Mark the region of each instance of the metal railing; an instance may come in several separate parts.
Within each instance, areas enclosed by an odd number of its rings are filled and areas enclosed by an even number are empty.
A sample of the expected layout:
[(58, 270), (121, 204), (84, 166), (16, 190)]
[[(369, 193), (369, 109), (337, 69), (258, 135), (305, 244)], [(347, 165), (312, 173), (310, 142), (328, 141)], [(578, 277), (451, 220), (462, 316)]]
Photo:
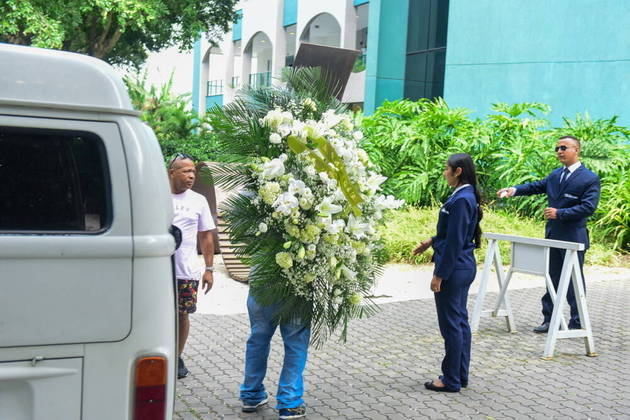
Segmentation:
[(240, 76), (233, 76), (231, 80), (231, 82), (230, 86), (232, 89), (236, 89), (240, 88), (241, 83), (240, 78)]
[(271, 72), (265, 72), (261, 73), (255, 73), (249, 75), (249, 86), (252, 88), (265, 87), (271, 85)]
[(223, 84), (223, 80), (213, 80), (207, 82), (207, 96), (211, 96), (223, 94), (224, 88)]

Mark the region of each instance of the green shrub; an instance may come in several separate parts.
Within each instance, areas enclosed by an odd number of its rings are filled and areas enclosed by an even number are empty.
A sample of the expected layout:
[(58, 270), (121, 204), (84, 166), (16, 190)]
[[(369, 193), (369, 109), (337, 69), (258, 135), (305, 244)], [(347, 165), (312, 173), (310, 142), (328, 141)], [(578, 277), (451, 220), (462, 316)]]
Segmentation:
[(587, 115), (565, 120), (561, 127), (553, 128), (542, 116), (551, 109), (546, 105), (538, 103), (507, 104), (499, 103), (492, 105), (495, 113), (484, 119), (469, 119), (467, 110), (462, 108), (451, 109), (442, 99), (431, 101), (424, 99), (416, 102), (405, 100), (384, 103), (373, 115), (355, 119), (361, 122), (365, 137), (362, 144), (372, 160), (389, 179), (382, 185), (386, 193), (390, 193), (412, 205), (431, 206), (443, 201), (451, 191), (442, 180), (443, 165), (450, 154), (461, 152), (470, 153), (477, 167), (480, 187), (485, 204), (490, 208), (529, 218), (540, 219), (547, 200), (545, 194), (506, 200), (497, 200), (495, 193), (498, 189), (542, 179), (559, 166), (553, 148), (560, 135), (574, 135), (582, 140), (582, 159), (585, 165), (595, 171), (602, 180), (602, 193), (599, 208), (593, 219), (593, 237), (598, 242), (607, 243), (617, 250), (628, 251), (630, 202), (628, 198), (630, 187), (626, 174), (630, 174), (630, 131), (616, 123), (616, 118), (592, 120)]
[[(413, 256), (412, 251), (420, 242), (435, 234), (439, 207), (426, 207), (420, 208), (408, 207), (404, 209), (388, 213), (385, 224), (381, 227), (381, 235), (385, 241), (384, 256), (389, 262), (399, 263), (424, 264), (430, 263), (431, 249), (419, 256)], [(521, 217), (508, 212), (486, 208), (484, 212), (484, 218), (482, 222), (482, 231), (487, 232), (500, 233), (539, 238), (544, 237), (544, 221)], [(586, 263), (592, 265), (603, 265), (630, 266), (627, 259), (604, 243), (593, 242), (590, 249), (586, 254)], [(500, 248), (504, 263), (508, 264), (510, 260), (510, 248), (507, 242), (501, 241)], [(487, 241), (483, 240), (482, 247), (474, 252), (478, 263), (483, 263), (487, 247)]]
[(147, 74), (124, 78), (133, 106), (141, 112), (141, 119), (147, 123), (153, 130), (159, 142), (164, 156), (167, 161), (177, 153), (185, 153), (190, 155), (197, 161), (217, 160), (217, 156), (215, 135), (211, 130), (204, 117), (199, 117), (193, 110), (189, 109), (189, 95), (175, 95), (172, 91), (172, 77), (161, 87), (147, 86)]
[(362, 146), (387, 180), (383, 185), (384, 191), (415, 205), (432, 205), (443, 200), (449, 193), (448, 187), (441, 181), (444, 163), (449, 155), (456, 152), (471, 152), (475, 144), (465, 139), (472, 138), (486, 138), (489, 134), (482, 125), (467, 118), (468, 111), (460, 108), (450, 109), (442, 99), (434, 101), (422, 100), (417, 102), (407, 101), (386, 102), (371, 116), (362, 120), (365, 137)]

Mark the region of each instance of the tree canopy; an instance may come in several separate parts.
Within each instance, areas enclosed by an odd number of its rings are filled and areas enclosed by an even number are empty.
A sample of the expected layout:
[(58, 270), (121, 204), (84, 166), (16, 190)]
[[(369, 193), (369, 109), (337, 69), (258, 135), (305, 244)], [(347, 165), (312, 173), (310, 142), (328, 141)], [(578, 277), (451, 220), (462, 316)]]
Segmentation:
[(148, 53), (172, 46), (189, 50), (201, 32), (216, 36), (222, 31), (227, 31), (231, 22), (235, 20), (234, 7), (237, 0), (32, 0), (1, 0), (0, 5), (0, 42), (72, 51), (93, 56), (114, 64), (139, 66), (146, 58)]

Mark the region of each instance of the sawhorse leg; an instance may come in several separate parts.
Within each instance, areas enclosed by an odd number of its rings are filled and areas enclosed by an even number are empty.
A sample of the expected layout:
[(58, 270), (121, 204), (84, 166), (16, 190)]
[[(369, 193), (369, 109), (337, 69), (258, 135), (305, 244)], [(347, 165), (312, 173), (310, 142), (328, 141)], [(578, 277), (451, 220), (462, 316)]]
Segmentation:
[(574, 259), (572, 279), (576, 302), (581, 324), (582, 330), (585, 334), (584, 338), (587, 356), (593, 357), (598, 356), (596, 355), (591, 323), (586, 301), (584, 283), (579, 265), (579, 262), (577, 252), (575, 252)]
[[(557, 294), (554, 286), (548, 273), (548, 271), (545, 275), (546, 284), (548, 293), (550, 293), (549, 294), (555, 309), (555, 305), (557, 298)], [(568, 327), (565, 319), (563, 314), (561, 312), (560, 317), (561, 326), (562, 330), (568, 330)]]
[[(509, 332), (516, 333), (516, 329), (511, 308), (508, 297), (507, 291), (513, 272), (514, 271), (510, 268), (504, 279), (503, 271), (497, 268), (498, 278), (500, 290), (496, 305), (494, 310), (491, 316), (497, 317), (502, 316), (506, 318), (507, 327)], [(499, 260), (498, 265), (500, 262), (500, 255)]]
[[(557, 339), (584, 337), (588, 356), (596, 356), (589, 315), (588, 313), (577, 253), (577, 251), (571, 250), (567, 250), (565, 254), (560, 280), (554, 302), (554, 307), (547, 337), (543, 359), (549, 360), (553, 357), (555, 346)], [(559, 330), (561, 321), (564, 321), (562, 314), (570, 281), (572, 281), (576, 297), (580, 318), (584, 328), (580, 330)]]
[[(511, 269), (506, 277), (503, 271), (501, 256), (498, 241), (490, 239), (489, 241), (481, 281), (476, 299), (471, 322), (471, 331), (476, 332), (479, 326), (480, 318), (486, 316), (498, 317), (502, 316), (506, 318), (507, 325), (509, 332), (516, 332), (515, 325), (511, 308), (507, 295), (507, 289), (511, 275)], [(483, 306), (487, 289), (487, 285), (490, 274), (490, 269), (493, 263), (496, 271), (498, 284), (500, 289), (500, 296), (494, 310), (484, 311)]]

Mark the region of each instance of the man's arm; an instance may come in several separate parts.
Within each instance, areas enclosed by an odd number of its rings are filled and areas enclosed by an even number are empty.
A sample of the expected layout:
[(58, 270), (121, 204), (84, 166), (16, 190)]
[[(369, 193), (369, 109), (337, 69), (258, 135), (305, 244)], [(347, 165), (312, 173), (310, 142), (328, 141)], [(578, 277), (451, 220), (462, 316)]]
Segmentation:
[(546, 186), (549, 176), (541, 180), (530, 183), (518, 185), (514, 187), (502, 188), (496, 192), (498, 198), (507, 198), (520, 195), (527, 195), (542, 194), (546, 193)]
[[(203, 255), (205, 263), (205, 267), (213, 267), (214, 246), (212, 230), (198, 232), (198, 238), (200, 246), (201, 251)], [(202, 288), (204, 291), (206, 295), (213, 285), (213, 271), (205, 270), (202, 279)]]
[(541, 194), (546, 194), (546, 187), (548, 180), (549, 176), (544, 179), (528, 183), (515, 186), (515, 191), (514, 196), (519, 196)]
[(600, 192), (600, 181), (597, 177), (587, 188), (585, 192), (580, 199), (580, 203), (574, 206), (566, 208), (561, 208), (556, 210), (556, 215), (559, 220), (577, 220), (591, 216), (595, 211), (599, 202)]

